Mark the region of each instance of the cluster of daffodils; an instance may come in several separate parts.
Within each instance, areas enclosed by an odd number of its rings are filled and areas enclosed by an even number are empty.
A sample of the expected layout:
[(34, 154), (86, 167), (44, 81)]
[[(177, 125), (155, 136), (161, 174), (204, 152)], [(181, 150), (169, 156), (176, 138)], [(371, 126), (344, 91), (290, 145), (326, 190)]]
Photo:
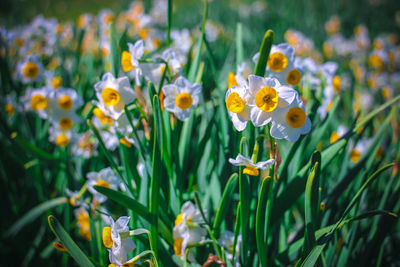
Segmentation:
[[(307, 116), (305, 107), (298, 93), (294, 87), (300, 84), (302, 76), (302, 70), (295, 65), (295, 57), (293, 47), (286, 43), (272, 47), (270, 55), (267, 64), (266, 77), (262, 77), (254, 75), (249, 75), (247, 80), (240, 74), (235, 75), (230, 74), (229, 81), (230, 88), (227, 91), (225, 99), (227, 109), (235, 128), (239, 131), (244, 130), (249, 120), (257, 127), (264, 126), (271, 123), (270, 133), (274, 138), (281, 139), (286, 139), (293, 143), (303, 134), (308, 133), (311, 129), (311, 122)], [(257, 60), (258, 54), (253, 58)]]

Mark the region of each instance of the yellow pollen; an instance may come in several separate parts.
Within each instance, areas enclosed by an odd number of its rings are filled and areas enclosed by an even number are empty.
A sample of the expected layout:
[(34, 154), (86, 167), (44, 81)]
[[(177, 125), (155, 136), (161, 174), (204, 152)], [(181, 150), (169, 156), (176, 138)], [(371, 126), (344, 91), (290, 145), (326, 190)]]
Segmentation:
[(101, 124), (108, 123), (109, 125), (113, 125), (113, 120), (109, 117), (106, 115), (105, 114), (100, 108), (96, 108), (93, 110), (93, 114), (99, 119)]
[(180, 223), (184, 221), (183, 214), (181, 213), (176, 217), (175, 222), (175, 226), (179, 225)]
[(230, 72), (228, 75), (228, 89), (232, 88), (233, 86), (237, 86), (238, 84), (234, 73)]
[(68, 145), (69, 141), (68, 137), (65, 135), (61, 135), (57, 136), (57, 137), (55, 141), (57, 146), (61, 146), (60, 147)]
[(267, 64), (270, 69), (275, 72), (280, 72), (286, 68), (288, 64), (288, 60), (286, 56), (282, 53), (280, 52), (275, 52), (270, 55), (269, 56)]
[(387, 100), (391, 97), (391, 93), (389, 89), (386, 87), (382, 88), (382, 89), (381, 93), (384, 99)]
[(112, 248), (113, 244), (113, 242), (111, 234), (111, 227), (104, 227), (102, 233), (102, 237), (104, 246), (107, 248)]
[(32, 79), (36, 78), (39, 73), (39, 69), (36, 63), (34, 62), (27, 62), (24, 66), (22, 70), (22, 71), (24, 75), (25, 76), (31, 79)]
[(114, 21), (114, 15), (112, 14), (107, 14), (106, 16), (105, 14), (104, 21), (106, 24), (109, 24)]
[(131, 62), (131, 54), (129, 52), (125, 51), (122, 52), (121, 60), (121, 64), (124, 72), (127, 72), (134, 68), (134, 67)]
[(257, 168), (253, 167), (245, 167), (243, 170), (243, 174), (247, 174), (251, 176), (258, 176), (259, 174), (259, 170)]
[(14, 114), (15, 113), (15, 109), (13, 105), (11, 104), (6, 104), (5, 106), (5, 110), (10, 116)]
[(336, 131), (332, 132), (332, 133), (330, 137), (330, 143), (332, 144), (336, 142), (340, 137), (338, 133)]
[(320, 205), (320, 210), (323, 211), (325, 210), (326, 206), (324, 202), (321, 202)]
[(335, 76), (332, 81), (333, 89), (336, 92), (340, 92), (341, 80), (339, 76)]
[(86, 211), (85, 212), (81, 212), (79, 213), (77, 218), (78, 224), (80, 227), (85, 228), (90, 228), (89, 215)]
[(54, 89), (58, 89), (62, 84), (62, 78), (58, 76), (56, 77), (54, 77), (51, 83), (52, 88)]
[(299, 70), (296, 69), (292, 69), (288, 74), (286, 78), (286, 82), (290, 85), (294, 86), (298, 84), (300, 84), (299, 83), (301, 79), (301, 74)]
[(255, 102), (257, 106), (257, 107), (266, 112), (271, 112), (277, 107), (278, 103), (278, 94), (274, 88), (267, 86), (262, 88), (257, 92), (257, 93), (255, 97)]
[(293, 107), (291, 108), (290, 108), (286, 115), (286, 120), (289, 125), (293, 128), (299, 128), (301, 127), (305, 124), (306, 120), (306, 115), (302, 108), (298, 107)]
[(73, 121), (69, 118), (68, 117), (64, 117), (59, 120), (59, 125), (61, 129), (65, 131), (71, 129), (73, 125)]
[(127, 147), (130, 147), (128, 148), (132, 147), (132, 143), (130, 142), (124, 137), (125, 138), (121, 138), (119, 139), (120, 143)]
[(174, 250), (175, 254), (179, 257), (182, 257), (182, 246), (183, 240), (181, 239), (175, 239), (174, 242)]
[(238, 93), (234, 92), (230, 93), (232, 94), (229, 94), (226, 100), (226, 106), (229, 111), (235, 113), (239, 113), (243, 111), (245, 107), (244, 102), (241, 98)]
[(102, 90), (101, 96), (103, 100), (103, 101), (106, 105), (111, 106), (117, 105), (120, 101), (120, 95), (118, 91), (114, 89), (110, 88), (106, 88)]
[(69, 203), (71, 206), (75, 206), (75, 198), (69, 198)]
[(42, 110), (46, 108), (47, 106), (47, 99), (43, 96), (40, 94), (34, 94), (31, 98), (30, 105), (33, 110)]
[(183, 92), (178, 95), (175, 100), (175, 104), (181, 109), (185, 110), (191, 107), (193, 102), (193, 98), (192, 97), (189, 93), (185, 92)]
[(108, 188), (110, 188), (110, 186), (108, 182), (103, 180), (98, 180), (96, 184), (94, 185)]
[(74, 103), (70, 96), (66, 95), (65, 95), (59, 98), (59, 104), (61, 108), (61, 109), (66, 110), (70, 110), (73, 106)]
[(361, 154), (358, 149), (357, 150), (356, 148), (352, 150), (350, 156), (350, 160), (355, 163), (358, 162), (361, 156)]
[(368, 62), (369, 66), (372, 68), (379, 69), (379, 70), (383, 68), (384, 64), (383, 61), (380, 56), (376, 55), (377, 54), (373, 54), (369, 57)]
[(146, 40), (147, 40), (149, 36), (148, 37), (148, 33), (146, 29), (147, 28), (141, 28), (140, 30), (139, 28), (138, 34), (141, 39)]
[(330, 58), (332, 57), (333, 53), (333, 49), (331, 45), (329, 43), (325, 42), (323, 44), (323, 53), (325, 57), (329, 59)]

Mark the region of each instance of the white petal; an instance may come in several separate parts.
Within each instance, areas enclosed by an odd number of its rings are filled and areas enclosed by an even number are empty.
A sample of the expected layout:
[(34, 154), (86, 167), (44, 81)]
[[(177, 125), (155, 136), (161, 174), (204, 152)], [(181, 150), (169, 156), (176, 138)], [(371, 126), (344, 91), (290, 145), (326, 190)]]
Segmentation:
[(257, 107), (252, 107), (250, 113), (251, 120), (254, 125), (254, 126), (258, 127), (263, 126), (267, 124), (271, 121), (272, 116), (272, 112), (266, 112), (262, 110)]

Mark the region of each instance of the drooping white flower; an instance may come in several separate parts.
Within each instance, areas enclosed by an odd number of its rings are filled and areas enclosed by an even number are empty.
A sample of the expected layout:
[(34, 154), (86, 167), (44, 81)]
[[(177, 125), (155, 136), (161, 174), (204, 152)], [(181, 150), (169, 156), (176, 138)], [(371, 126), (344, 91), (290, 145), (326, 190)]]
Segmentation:
[(202, 90), (202, 86), (196, 83), (192, 83), (187, 80), (182, 76), (179, 76), (173, 84), (164, 85), (162, 89), (165, 95), (164, 104), (165, 109), (173, 113), (179, 119), (183, 121), (187, 120), (189, 117), (192, 109), (198, 105), (199, 99), (199, 95)]
[(118, 266), (122, 266), (128, 259), (128, 253), (133, 250), (136, 246), (132, 239), (130, 238), (129, 233), (129, 228), (128, 224), (131, 217), (123, 216), (118, 219), (115, 223), (114, 221), (110, 216), (108, 224), (111, 226), (104, 227), (102, 236), (103, 238), (103, 243), (108, 250), (110, 263)]
[[(181, 213), (177, 217), (175, 221), (175, 227), (173, 228), (174, 248), (174, 252), (178, 257), (183, 258), (185, 254), (185, 251), (188, 245), (195, 243), (200, 242), (204, 240), (207, 233), (206, 229), (201, 227), (201, 224), (205, 223), (201, 216), (200, 212), (195, 206), (192, 202), (188, 201), (183, 204), (181, 209)], [(194, 261), (193, 255), (189, 251), (189, 260)]]
[(259, 170), (263, 171), (261, 172), (264, 177), (266, 175), (262, 172), (267, 170), (268, 170), (271, 165), (275, 163), (275, 159), (270, 159), (266, 161), (262, 161), (255, 163), (254, 163), (252, 159), (246, 157), (240, 154), (238, 154), (235, 160), (231, 158), (230, 157), (229, 162), (235, 166), (244, 166), (243, 173), (246, 174), (253, 176), (257, 176), (260, 174)]

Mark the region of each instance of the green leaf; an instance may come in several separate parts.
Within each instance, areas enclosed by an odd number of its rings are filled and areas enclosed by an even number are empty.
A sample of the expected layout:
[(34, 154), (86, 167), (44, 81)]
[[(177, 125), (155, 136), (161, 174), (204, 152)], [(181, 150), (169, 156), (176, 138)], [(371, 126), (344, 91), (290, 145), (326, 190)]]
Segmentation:
[(23, 216), (8, 230), (7, 235), (8, 236), (14, 236), (25, 226), (36, 219), (37, 218), (43, 213), (50, 209), (59, 205), (64, 204), (68, 202), (68, 199), (64, 197), (60, 197), (60, 198), (53, 199), (42, 203), (32, 209)]
[(188, 79), (190, 82), (194, 82), (200, 63), (200, 59), (203, 41), (205, 34), (205, 29), (208, 13), (208, 0), (204, 0), (204, 6), (202, 24), (201, 31), (201, 35), (198, 40), (196, 53), (192, 64), (190, 68)]
[(271, 30), (267, 30), (264, 36), (260, 49), (259, 53), (259, 58), (255, 69), (254, 74), (260, 76), (264, 76), (268, 59), (270, 51), (272, 46), (274, 35), (273, 31)]
[(312, 167), (309, 175), (307, 180), (305, 192), (305, 224), (304, 245), (303, 247), (304, 253), (308, 254), (311, 249), (315, 246), (315, 231), (317, 219), (318, 192), (319, 184), (319, 177), (321, 162), (321, 155), (318, 151), (313, 154), (312, 161)]
[(118, 74), (119, 61), (116, 41), (115, 25), (113, 21), (112, 23), (111, 21), (109, 30), (110, 32), (109, 37), (110, 35), (110, 56), (109, 58), (111, 66), (111, 71), (115, 78), (116, 77), (118, 76)]
[[(121, 192), (116, 191), (105, 187), (99, 186), (94, 186), (95, 190), (111, 199), (116, 202), (122, 206), (131, 210), (151, 224), (153, 224), (156, 219), (149, 211), (145, 206), (137, 201)], [(164, 222), (158, 218), (159, 231), (165, 240), (171, 245), (173, 245), (173, 241), (171, 232)]]
[(236, 65), (239, 66), (243, 61), (243, 37), (242, 30), (243, 28), (241, 23), (237, 23), (236, 32)]
[(388, 101), (384, 104), (367, 114), (356, 126), (353, 131), (354, 133), (358, 132), (356, 131), (363, 126), (372, 119), (372, 118), (385, 109), (400, 100), (400, 95)]
[(15, 132), (11, 134), (11, 139), (19, 146), (23, 149), (29, 151), (35, 155), (43, 159), (53, 161), (58, 161), (59, 159), (59, 157), (55, 157), (55, 156), (49, 153), (34, 145), (28, 141), (24, 138), (20, 136), (16, 133)]
[(257, 249), (260, 260), (261, 266), (263, 267), (267, 266), (267, 240), (264, 239), (265, 235), (265, 224), (268, 223), (268, 217), (266, 222), (265, 217), (266, 209), (268, 198), (269, 200), (270, 189), (272, 182), (272, 178), (269, 176), (264, 178), (261, 184), (260, 192), (258, 202), (256, 214), (256, 241)]
[(50, 227), (53, 232), (61, 242), (66, 248), (68, 252), (72, 257), (80, 266), (89, 267), (94, 267), (93, 263), (88, 259), (88, 258), (78, 246), (72, 239), (62, 226), (54, 216), (49, 216), (48, 218), (48, 222)]
[(226, 185), (221, 199), (219, 205), (218, 209), (216, 213), (214, 221), (213, 228), (216, 232), (218, 230), (222, 222), (225, 217), (232, 200), (233, 195), (237, 186), (238, 180), (238, 174), (234, 173), (228, 180)]

